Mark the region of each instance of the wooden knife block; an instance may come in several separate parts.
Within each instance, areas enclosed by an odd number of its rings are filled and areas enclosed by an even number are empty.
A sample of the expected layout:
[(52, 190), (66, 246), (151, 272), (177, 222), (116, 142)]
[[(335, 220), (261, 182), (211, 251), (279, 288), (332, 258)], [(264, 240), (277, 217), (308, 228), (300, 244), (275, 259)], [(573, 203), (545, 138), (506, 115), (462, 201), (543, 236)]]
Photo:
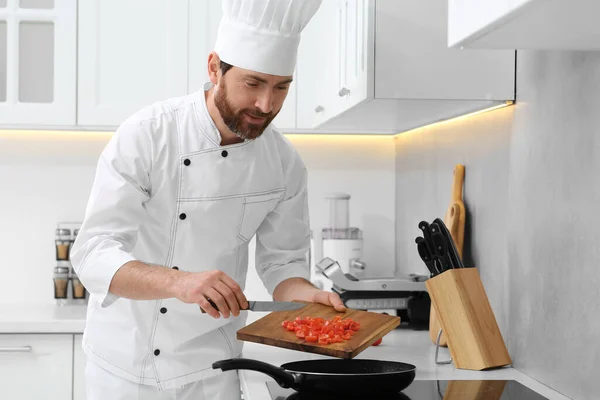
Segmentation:
[(443, 330), (447, 338), (450, 353), (456, 368), (471, 370), (481, 370), (508, 365), (512, 362), (499, 329), (478, 272), (477, 268), (461, 268), (446, 271), (426, 281), (427, 289)]

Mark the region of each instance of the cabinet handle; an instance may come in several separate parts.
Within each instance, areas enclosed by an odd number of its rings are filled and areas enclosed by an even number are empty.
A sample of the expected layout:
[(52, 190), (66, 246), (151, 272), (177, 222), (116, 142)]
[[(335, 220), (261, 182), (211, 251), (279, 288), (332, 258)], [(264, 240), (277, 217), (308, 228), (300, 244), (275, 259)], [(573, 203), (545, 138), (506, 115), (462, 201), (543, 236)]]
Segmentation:
[(348, 89), (344, 87), (343, 87), (339, 90), (338, 95), (341, 97), (343, 97), (350, 94), (351, 91)]
[(0, 347), (0, 353), (24, 353), (33, 351), (31, 346), (23, 346), (21, 347)]
[(316, 113), (319, 113), (324, 111), (324, 107), (323, 107), (319, 105), (319, 106), (316, 107), (315, 110)]

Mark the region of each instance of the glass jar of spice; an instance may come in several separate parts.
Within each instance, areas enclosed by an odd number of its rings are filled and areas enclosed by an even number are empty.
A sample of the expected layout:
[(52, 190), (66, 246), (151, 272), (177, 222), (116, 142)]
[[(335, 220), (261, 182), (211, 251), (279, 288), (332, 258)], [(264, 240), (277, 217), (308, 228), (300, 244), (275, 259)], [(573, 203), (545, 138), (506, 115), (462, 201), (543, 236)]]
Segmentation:
[(65, 261), (69, 260), (69, 252), (71, 244), (71, 233), (69, 229), (60, 228), (56, 230), (55, 236), (56, 256), (56, 260), (61, 261)]
[(68, 297), (69, 275), (69, 266), (64, 263), (59, 261), (54, 269), (53, 275), (54, 287), (54, 297), (59, 305), (65, 304)]
[(86, 297), (87, 292), (84, 286), (79, 279), (75, 272), (72, 269), (71, 274), (71, 278), (72, 298), (75, 300), (85, 301)]

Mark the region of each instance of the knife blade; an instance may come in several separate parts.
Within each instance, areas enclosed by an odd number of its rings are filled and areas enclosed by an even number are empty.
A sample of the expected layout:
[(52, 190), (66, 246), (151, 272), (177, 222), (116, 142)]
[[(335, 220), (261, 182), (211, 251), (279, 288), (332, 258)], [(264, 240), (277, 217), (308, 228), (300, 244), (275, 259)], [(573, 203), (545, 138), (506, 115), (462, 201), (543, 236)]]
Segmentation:
[(268, 301), (248, 301), (249, 305), (248, 310), (257, 312), (272, 311), (285, 311), (296, 310), (302, 308), (306, 306), (306, 304), (294, 302)]
[[(242, 311), (266, 312), (271, 311), (285, 311), (296, 310), (304, 307), (306, 304), (294, 302), (267, 301), (266, 301), (248, 301), (249, 305), (247, 309), (240, 310)], [(208, 299), (209, 303), (216, 309), (218, 310), (218, 308), (212, 300)], [(200, 308), (202, 313), (206, 313), (206, 311)]]

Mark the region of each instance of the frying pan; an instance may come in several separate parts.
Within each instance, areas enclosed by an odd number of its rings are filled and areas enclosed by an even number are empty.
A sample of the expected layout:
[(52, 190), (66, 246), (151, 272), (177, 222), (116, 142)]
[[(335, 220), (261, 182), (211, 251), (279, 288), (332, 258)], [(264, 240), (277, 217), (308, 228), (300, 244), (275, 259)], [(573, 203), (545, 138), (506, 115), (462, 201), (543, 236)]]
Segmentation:
[(212, 367), (223, 371), (245, 369), (264, 373), (270, 376), (283, 388), (292, 388), (301, 394), (310, 393), (361, 394), (395, 394), (409, 386), (415, 378), (415, 365), (398, 362), (361, 359), (326, 359), (297, 361), (284, 364), (280, 367), (260, 361), (242, 358), (235, 358), (215, 362)]

